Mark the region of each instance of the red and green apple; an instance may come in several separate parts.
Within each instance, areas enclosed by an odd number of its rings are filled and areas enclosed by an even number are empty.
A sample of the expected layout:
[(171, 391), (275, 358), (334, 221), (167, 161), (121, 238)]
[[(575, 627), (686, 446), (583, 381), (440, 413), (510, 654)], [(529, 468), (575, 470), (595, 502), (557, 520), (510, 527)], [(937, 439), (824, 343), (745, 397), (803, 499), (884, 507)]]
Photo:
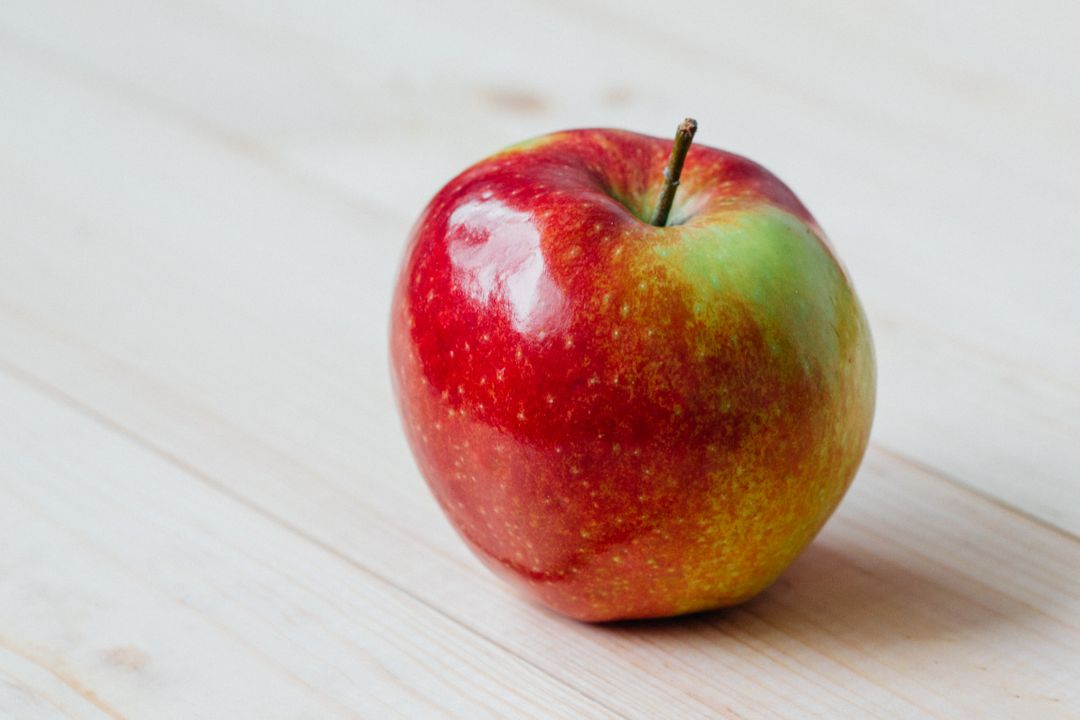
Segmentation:
[(740, 603), (765, 589), (789, 565), (825, 523), (852, 481), (866, 447), (874, 409), (875, 365), (868, 323), (848, 277), (817, 223), (788, 187), (762, 167), (740, 156), (689, 142), (694, 128), (684, 123), (674, 142), (619, 130), (587, 129), (554, 133), (508, 148), (467, 169), (438, 192), (414, 226), (392, 303), (390, 350), (394, 386), (407, 437), (422, 474), (454, 527), (484, 562), (541, 603), (571, 617), (591, 621), (676, 615)]

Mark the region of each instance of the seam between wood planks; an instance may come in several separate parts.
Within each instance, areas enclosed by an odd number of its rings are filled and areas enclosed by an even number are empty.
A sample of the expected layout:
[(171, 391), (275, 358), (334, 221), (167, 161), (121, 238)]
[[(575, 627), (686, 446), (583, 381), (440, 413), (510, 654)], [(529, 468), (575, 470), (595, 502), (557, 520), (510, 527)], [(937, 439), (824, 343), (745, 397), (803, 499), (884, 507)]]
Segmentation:
[(1011, 504), (1006, 501), (905, 453), (876, 441), (871, 441), (870, 445), (874, 450), (894, 459), (932, 477), (983, 500), (998, 508), (1071, 541), (1080, 543), (1080, 536), (1063, 527), (1058, 526)]
[[(814, 650), (871, 684), (876, 686), (899, 702), (907, 704), (923, 713), (927, 717), (933, 717), (934, 713), (916, 701), (900, 693), (892, 687), (871, 675), (864, 672), (855, 664), (837, 656), (833, 651), (815, 646)], [(854, 705), (847, 697), (819, 680), (799, 672), (798, 661), (790, 661), (792, 664), (778, 660), (773, 660), (795, 674), (845, 702)], [(803, 640), (785, 631), (752, 608), (744, 608), (745, 612), (759, 622), (782, 633), (801, 646), (808, 647)], [(759, 640), (781, 655), (787, 654), (766, 639)], [(873, 712), (871, 717), (887, 719), (888, 717)], [(850, 648), (850, 643), (838, 639), (838, 642)], [(861, 709), (870, 717), (872, 712)], [(819, 627), (822, 625), (811, 620)]]
[[(358, 571), (397, 590), (477, 638), (521, 661), (536, 671), (615, 717), (630, 720), (626, 716), (611, 707), (590, 692), (570, 684), (497, 640), (460, 620), (416, 593), (375, 571), (341, 550), (311, 535), (301, 528), (220, 483), (210, 475), (133, 431), (102, 412), (71, 395), (62, 389), (5, 359), (0, 358), (0, 371), (20, 383), (74, 411), (110, 432), (122, 436), (197, 481), (318, 549), (327, 553)], [(58, 675), (60, 680), (82, 694), (77, 685), (72, 685)]]
[[(112, 553), (97, 546), (92, 537), (79, 530), (68, 527), (50, 516), (38, 503), (16, 495), (28, 511), (38, 519), (79, 540), (92, 552), (108, 563), (117, 572), (122, 574), (154, 595), (165, 599), (167, 603), (180, 607), (197, 615), (200, 621), (209, 625), (240, 646), (267, 667), (292, 681), (307, 691), (325, 706), (333, 707), (344, 716), (354, 715), (354, 710), (335, 697), (328, 697), (312, 684), (294, 672), (291, 667), (277, 660), (258, 648), (231, 627), (185, 600), (165, 590), (161, 583), (150, 581)], [(45, 401), (62, 405), (66, 409), (72, 409), (67, 403), (62, 403), (50, 393), (43, 392), (41, 388), (28, 384), (7, 372), (7, 377), (30, 389), (32, 393), (39, 393), (45, 397)], [(0, 645), (41, 667), (45, 667), (44, 661), (39, 662), (9, 645), (0, 637)], [(75, 685), (68, 685), (79, 693), (82, 684), (72, 678)], [(118, 712), (115, 717), (122, 719), (128, 717)], [(121, 435), (124, 441), (131, 442), (129, 436)], [(62, 681), (66, 676), (53, 672)], [(81, 420), (87, 420), (86, 416), (80, 412)], [(116, 434), (110, 428), (105, 428), (106, 432)], [(275, 529), (281, 529), (275, 524)]]

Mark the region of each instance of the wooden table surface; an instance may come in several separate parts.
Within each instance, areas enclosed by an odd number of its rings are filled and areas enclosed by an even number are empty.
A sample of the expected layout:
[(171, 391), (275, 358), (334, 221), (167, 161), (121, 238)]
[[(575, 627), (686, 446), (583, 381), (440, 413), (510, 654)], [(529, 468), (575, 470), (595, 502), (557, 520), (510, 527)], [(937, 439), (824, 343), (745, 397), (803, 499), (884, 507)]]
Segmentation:
[[(0, 717), (246, 718), (413, 717), (1076, 718), (1080, 716), (1080, 8), (1074, 0), (906, 3), (529, 0), (267, 2), (263, 0), (9, 0), (0, 12)], [(817, 216), (853, 275), (873, 325), (879, 360), (879, 403), (872, 444), (851, 492), (818, 539), (770, 591), (738, 609), (674, 620), (596, 627), (563, 620), (518, 599), (475, 561), (444, 520), (411, 461), (393, 410), (385, 353), (388, 298), (407, 231), (426, 199), (462, 167), (513, 141), (566, 126), (618, 126), (666, 136), (687, 113), (701, 121), (699, 141), (755, 157), (791, 184)]]

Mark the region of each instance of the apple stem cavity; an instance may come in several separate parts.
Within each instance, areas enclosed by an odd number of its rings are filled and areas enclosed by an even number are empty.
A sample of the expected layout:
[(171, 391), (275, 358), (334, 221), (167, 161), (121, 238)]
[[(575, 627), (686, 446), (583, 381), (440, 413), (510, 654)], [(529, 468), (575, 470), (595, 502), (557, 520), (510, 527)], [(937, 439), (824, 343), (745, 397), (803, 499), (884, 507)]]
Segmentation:
[(664, 184), (651, 225), (661, 227), (666, 226), (678, 186), (685, 159), (697, 129), (697, 121), (691, 118), (686, 118), (677, 128), (673, 147), (666, 167), (664, 171)]

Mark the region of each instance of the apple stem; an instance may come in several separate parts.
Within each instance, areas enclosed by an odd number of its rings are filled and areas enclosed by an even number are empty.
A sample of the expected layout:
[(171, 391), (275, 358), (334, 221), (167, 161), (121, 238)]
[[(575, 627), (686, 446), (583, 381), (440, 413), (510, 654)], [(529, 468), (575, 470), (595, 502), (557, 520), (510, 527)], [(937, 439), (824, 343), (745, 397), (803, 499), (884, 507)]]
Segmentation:
[(662, 227), (666, 225), (676, 191), (678, 187), (685, 159), (697, 129), (697, 121), (691, 118), (686, 118), (677, 128), (673, 147), (666, 167), (664, 171), (664, 184), (651, 225)]

